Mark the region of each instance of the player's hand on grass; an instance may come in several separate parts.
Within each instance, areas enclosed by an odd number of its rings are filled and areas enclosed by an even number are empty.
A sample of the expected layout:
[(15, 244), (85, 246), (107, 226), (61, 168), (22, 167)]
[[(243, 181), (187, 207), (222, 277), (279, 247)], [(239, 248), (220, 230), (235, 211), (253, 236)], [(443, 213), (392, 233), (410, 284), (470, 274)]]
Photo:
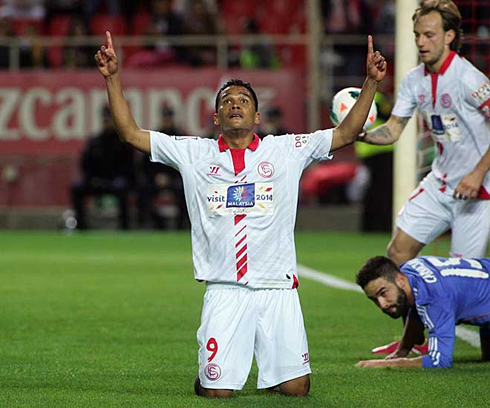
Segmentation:
[(483, 170), (476, 168), (476, 169), (464, 177), (463, 177), (454, 190), (453, 197), (457, 199), (463, 199), (463, 200), (476, 198), (483, 181), (486, 174)]
[(118, 72), (118, 60), (115, 52), (111, 35), (109, 31), (106, 31), (107, 42), (107, 46), (103, 45), (98, 51), (95, 55), (95, 60), (100, 73), (106, 78)]
[(373, 41), (373, 37), (368, 35), (368, 50), (366, 66), (367, 66), (367, 74), (368, 78), (372, 79), (379, 82), (385, 77), (387, 69), (387, 64), (384, 57), (380, 53), (379, 51), (374, 52)]

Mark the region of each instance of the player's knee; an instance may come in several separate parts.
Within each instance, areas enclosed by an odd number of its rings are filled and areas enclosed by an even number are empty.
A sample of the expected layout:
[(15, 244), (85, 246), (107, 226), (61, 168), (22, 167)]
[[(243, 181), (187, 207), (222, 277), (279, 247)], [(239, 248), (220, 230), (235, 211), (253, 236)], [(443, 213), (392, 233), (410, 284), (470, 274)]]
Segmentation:
[(418, 254), (395, 240), (391, 240), (387, 248), (387, 254), (390, 259), (398, 265), (399, 265), (415, 257)]
[(291, 396), (304, 397), (308, 395), (310, 388), (310, 382), (309, 375), (305, 375), (305, 376), (283, 383), (279, 385), (279, 389), (280, 393), (284, 395)]
[(218, 389), (208, 389), (202, 388), (204, 392), (202, 396), (206, 397), (207, 398), (230, 398), (234, 395), (232, 390)]
[(201, 386), (199, 377), (197, 377), (194, 384), (194, 390), (196, 394), (196, 395), (208, 398), (229, 398), (233, 396), (233, 390), (221, 389), (208, 389)]

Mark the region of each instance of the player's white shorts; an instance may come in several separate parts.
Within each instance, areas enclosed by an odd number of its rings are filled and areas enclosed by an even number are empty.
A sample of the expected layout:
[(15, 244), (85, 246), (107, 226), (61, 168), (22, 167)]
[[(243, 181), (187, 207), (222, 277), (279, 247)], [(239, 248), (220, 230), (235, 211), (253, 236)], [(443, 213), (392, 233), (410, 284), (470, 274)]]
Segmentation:
[(255, 355), (259, 371), (257, 388), (268, 388), (311, 373), (306, 334), (297, 289), (252, 289), (242, 286), (208, 283), (205, 295), (200, 327), (197, 333), (199, 348), (199, 377), (203, 388), (241, 390), (246, 382)]
[(451, 256), (483, 258), (485, 255), (490, 235), (490, 200), (457, 200), (447, 193), (440, 192), (441, 183), (431, 172), (419, 185), (415, 190), (400, 212), (397, 221), (397, 226), (406, 233), (423, 244), (429, 243), (448, 230), (452, 228), (451, 251)]

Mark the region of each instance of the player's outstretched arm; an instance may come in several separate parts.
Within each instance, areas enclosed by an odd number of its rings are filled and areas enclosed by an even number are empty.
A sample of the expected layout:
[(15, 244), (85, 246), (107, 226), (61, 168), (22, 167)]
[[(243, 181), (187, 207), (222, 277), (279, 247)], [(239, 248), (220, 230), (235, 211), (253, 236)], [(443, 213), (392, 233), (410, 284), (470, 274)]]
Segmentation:
[(384, 124), (377, 127), (374, 130), (363, 133), (359, 136), (357, 140), (365, 142), (370, 144), (381, 145), (387, 145), (396, 142), (399, 138), (410, 118), (406, 117), (399, 117), (392, 114), (390, 117)]
[(418, 368), (422, 368), (422, 357), (417, 357), (415, 358), (410, 358), (384, 359), (377, 359), (360, 361), (355, 365), (358, 367), (376, 368), (391, 367), (397, 367)]
[(110, 32), (106, 31), (107, 42), (107, 46), (103, 45), (98, 51), (95, 56), (95, 60), (100, 73), (105, 78), (112, 118), (120, 139), (146, 154), (150, 154), (150, 136), (148, 131), (143, 130), (138, 127), (132, 115), (127, 102), (124, 97), (118, 73), (119, 71), (118, 61)]
[(368, 36), (368, 50), (366, 63), (367, 71), (367, 76), (358, 99), (346, 117), (338, 127), (334, 129), (333, 135), (332, 146), (331, 150), (336, 150), (341, 148), (356, 141), (358, 136), (362, 132), (362, 128), (367, 118), (369, 111), (380, 81), (385, 77), (387, 66), (385, 59), (378, 51), (374, 52), (372, 36)]

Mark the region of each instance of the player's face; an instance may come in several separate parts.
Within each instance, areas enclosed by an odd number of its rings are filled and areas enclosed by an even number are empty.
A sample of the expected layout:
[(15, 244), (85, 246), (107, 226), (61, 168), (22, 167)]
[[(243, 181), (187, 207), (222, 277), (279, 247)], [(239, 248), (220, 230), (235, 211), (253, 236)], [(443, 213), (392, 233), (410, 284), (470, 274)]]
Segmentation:
[(415, 39), (421, 61), (427, 66), (430, 71), (438, 71), (438, 70), (450, 52), (450, 44), (454, 37), (454, 33), (452, 30), (444, 31), (442, 17), (438, 12), (432, 12), (419, 18), (414, 26)]
[(386, 314), (395, 319), (406, 315), (409, 309), (407, 293), (394, 282), (389, 281), (383, 278), (379, 278), (370, 282), (365, 286), (364, 291), (369, 298)]
[(215, 124), (220, 125), (223, 131), (232, 131), (243, 130), (250, 131), (253, 129), (254, 125), (260, 123), (260, 114), (255, 111), (255, 106), (253, 98), (249, 90), (241, 86), (231, 86), (224, 89), (221, 93), (217, 113), (214, 114)]

